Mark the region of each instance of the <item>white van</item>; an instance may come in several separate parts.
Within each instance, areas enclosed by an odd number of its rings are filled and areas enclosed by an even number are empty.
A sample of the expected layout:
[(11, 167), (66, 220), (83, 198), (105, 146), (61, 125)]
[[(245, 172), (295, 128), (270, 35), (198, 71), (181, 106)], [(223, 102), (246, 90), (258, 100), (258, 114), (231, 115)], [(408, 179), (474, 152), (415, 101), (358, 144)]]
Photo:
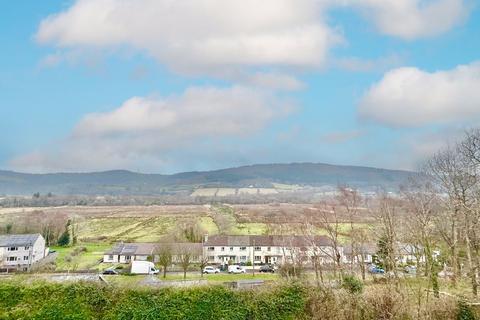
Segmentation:
[(133, 261), (132, 264), (131, 269), (131, 273), (134, 274), (158, 274), (159, 270), (156, 269), (154, 264), (152, 262), (146, 261)]
[(246, 273), (246, 269), (245, 268), (238, 265), (229, 265), (228, 268), (228, 273), (233, 273), (237, 274), (242, 273)]

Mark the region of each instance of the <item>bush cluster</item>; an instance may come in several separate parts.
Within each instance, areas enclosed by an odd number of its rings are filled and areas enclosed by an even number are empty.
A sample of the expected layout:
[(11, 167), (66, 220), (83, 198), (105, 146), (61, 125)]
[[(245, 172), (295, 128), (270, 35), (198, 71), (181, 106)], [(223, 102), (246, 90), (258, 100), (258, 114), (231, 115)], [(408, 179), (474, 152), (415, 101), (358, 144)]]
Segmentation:
[(123, 289), (84, 283), (68, 284), (55, 284), (39, 283), (25, 286), (8, 283), (0, 284), (0, 319), (121, 319), (140, 319), (144, 320), (153, 319), (296, 319), (302, 317), (305, 308), (307, 293), (303, 287), (299, 285), (282, 286), (256, 291), (248, 292), (229, 289), (222, 286), (210, 286), (182, 289), (165, 288), (161, 289)]
[(297, 283), (290, 283), (250, 290), (235, 290), (220, 286), (208, 286), (180, 289), (171, 288), (155, 289), (124, 289), (88, 283), (64, 284), (34, 283), (26, 286), (8, 282), (0, 283), (0, 319), (107, 319), (143, 320), (156, 319), (279, 319), (320, 319), (324, 320), (361, 319), (367, 320), (380, 319), (429, 319), (473, 320), (478, 319), (478, 311), (463, 301), (458, 301), (448, 298), (435, 298), (420, 306), (413, 304), (408, 294), (386, 288), (379, 288), (361, 293), (356, 280), (352, 279), (343, 282), (349, 284), (346, 289), (350, 294), (342, 290), (323, 288), (316, 288)]

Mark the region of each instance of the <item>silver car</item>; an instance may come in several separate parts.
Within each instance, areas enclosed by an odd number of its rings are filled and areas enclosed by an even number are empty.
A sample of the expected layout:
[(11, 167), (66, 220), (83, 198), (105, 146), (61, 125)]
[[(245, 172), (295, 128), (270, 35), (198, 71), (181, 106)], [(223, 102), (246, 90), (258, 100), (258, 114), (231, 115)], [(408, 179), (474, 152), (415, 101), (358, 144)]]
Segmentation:
[(216, 274), (220, 272), (220, 269), (217, 268), (212, 266), (208, 266), (203, 269), (203, 273), (208, 274)]

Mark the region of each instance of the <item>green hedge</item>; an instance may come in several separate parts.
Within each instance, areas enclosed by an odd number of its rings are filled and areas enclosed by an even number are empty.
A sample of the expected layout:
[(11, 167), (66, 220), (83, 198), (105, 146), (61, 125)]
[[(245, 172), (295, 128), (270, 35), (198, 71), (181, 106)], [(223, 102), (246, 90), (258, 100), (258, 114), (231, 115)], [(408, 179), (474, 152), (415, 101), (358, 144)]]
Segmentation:
[(26, 286), (3, 282), (0, 286), (0, 319), (129, 319), (246, 319), (295, 319), (303, 316), (307, 299), (307, 291), (302, 286), (294, 284), (276, 287), (266, 290), (237, 291), (219, 286), (212, 286), (183, 289), (168, 288), (155, 290), (134, 290), (113, 288), (84, 283), (66, 285), (41, 283)]

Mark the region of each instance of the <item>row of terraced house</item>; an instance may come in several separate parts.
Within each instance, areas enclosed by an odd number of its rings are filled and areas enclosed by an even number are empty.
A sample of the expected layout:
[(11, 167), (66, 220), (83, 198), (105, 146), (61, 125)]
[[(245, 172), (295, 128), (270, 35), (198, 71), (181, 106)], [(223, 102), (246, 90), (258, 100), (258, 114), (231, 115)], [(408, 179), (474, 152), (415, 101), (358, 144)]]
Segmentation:
[[(206, 235), (202, 243), (119, 243), (104, 254), (104, 262), (117, 263), (129, 263), (135, 260), (148, 260), (157, 262), (163, 247), (169, 247), (172, 254), (173, 262), (179, 260), (178, 255), (186, 251), (190, 252), (191, 262), (194, 263), (204, 259), (210, 264), (215, 265), (252, 263), (256, 265), (267, 264), (281, 265), (287, 262), (300, 261), (307, 263), (315, 260), (322, 264), (333, 263), (335, 258), (344, 263), (356, 262), (373, 263), (377, 250), (376, 244), (366, 244), (353, 250), (350, 245), (333, 246), (331, 240), (325, 236), (314, 236), (310, 237), (300, 236), (265, 235), (246, 235), (242, 236), (224, 235), (210, 236)], [(397, 246), (397, 261), (404, 263), (418, 260), (423, 261), (424, 257), (420, 254), (421, 248), (406, 244), (399, 244)]]

